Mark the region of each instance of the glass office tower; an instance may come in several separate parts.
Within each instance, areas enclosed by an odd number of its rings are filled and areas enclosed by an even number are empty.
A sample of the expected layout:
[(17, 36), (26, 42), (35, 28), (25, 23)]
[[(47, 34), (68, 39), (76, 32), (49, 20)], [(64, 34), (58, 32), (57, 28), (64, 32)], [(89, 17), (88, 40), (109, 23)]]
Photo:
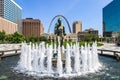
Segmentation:
[(0, 16), (8, 20), (13, 22), (17, 22), (17, 21), (21, 20), (21, 14), (22, 8), (16, 3), (12, 0), (0, 0)]
[(103, 8), (103, 31), (104, 33), (108, 33), (117, 32), (119, 29), (120, 31), (120, 0), (113, 0), (112, 2)]

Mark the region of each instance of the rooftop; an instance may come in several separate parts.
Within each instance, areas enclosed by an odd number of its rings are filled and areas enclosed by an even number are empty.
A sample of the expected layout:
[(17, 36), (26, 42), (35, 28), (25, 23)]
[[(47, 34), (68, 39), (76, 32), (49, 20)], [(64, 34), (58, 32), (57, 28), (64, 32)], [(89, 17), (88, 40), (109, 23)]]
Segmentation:
[(11, 0), (15, 5), (21, 9), (23, 9), (13, 0)]

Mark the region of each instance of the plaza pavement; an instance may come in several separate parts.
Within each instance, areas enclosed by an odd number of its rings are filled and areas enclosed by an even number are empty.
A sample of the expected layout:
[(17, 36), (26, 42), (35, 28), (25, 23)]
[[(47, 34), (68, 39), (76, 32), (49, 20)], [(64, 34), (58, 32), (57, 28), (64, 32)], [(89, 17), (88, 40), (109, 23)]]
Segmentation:
[[(99, 49), (106, 50), (119, 51), (120, 52), (120, 47), (119, 47), (114, 43), (103, 43), (104, 45), (100, 47), (97, 48)], [(113, 55), (113, 52), (105, 52), (102, 54), (106, 54)], [(120, 53), (117, 53), (119, 55), (120, 57)], [(98, 52), (99, 54), (99, 51)]]
[[(4, 51), (11, 50), (20, 49), (20, 44), (0, 44), (0, 51)], [(11, 52), (6, 52), (3, 54), (8, 55), (12, 55), (13, 54), (14, 56), (15, 52), (16, 51), (9, 51)], [(17, 52), (20, 53), (20, 51)], [(0, 54), (2, 54), (1, 52)]]
[(16, 49), (20, 49), (20, 44), (0, 44), (0, 51), (11, 50)]
[[(117, 46), (113, 43), (103, 43), (104, 45), (100, 47), (98, 47), (98, 49), (107, 50), (120, 51), (120, 47)], [(16, 49), (20, 49), (20, 44), (0, 44), (0, 51), (3, 51)], [(104, 52), (104, 54), (114, 55), (113, 54), (112, 52)], [(12, 52), (7, 52), (4, 54), (10, 54), (14, 52)], [(100, 51), (97, 52), (100, 53)], [(120, 53), (119, 54), (120, 56)]]
[[(117, 46), (113, 43), (103, 43), (104, 45), (97, 48), (100, 49), (113, 50), (120, 51), (120, 47)], [(0, 51), (3, 50), (7, 50), (16, 49), (20, 49), (20, 44), (0, 44)]]

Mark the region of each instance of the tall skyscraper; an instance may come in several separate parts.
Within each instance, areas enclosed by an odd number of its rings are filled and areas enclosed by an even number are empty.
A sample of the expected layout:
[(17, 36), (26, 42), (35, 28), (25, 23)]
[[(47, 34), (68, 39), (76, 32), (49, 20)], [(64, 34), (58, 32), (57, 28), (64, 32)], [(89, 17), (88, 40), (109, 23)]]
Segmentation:
[(82, 32), (82, 22), (78, 21), (74, 21), (76, 22), (73, 22), (73, 33), (77, 33), (76, 34), (79, 32)]
[(39, 19), (27, 18), (25, 19), (23, 19), (22, 22), (22, 31), (23, 35), (31, 37), (29, 36), (37, 36), (37, 37), (44, 33), (44, 29), (43, 25)]
[(22, 8), (16, 3), (12, 0), (0, 0), (0, 16), (10, 21), (15, 22), (16, 22), (21, 19), (21, 14)]
[(106, 36), (111, 37), (112, 33), (117, 32), (119, 29), (120, 31), (120, 0), (113, 0), (113, 1), (103, 8), (103, 32), (104, 36)]
[(4, 18), (10, 21), (17, 23), (19, 27), (19, 31), (20, 31), (21, 23), (22, 13), (22, 9), (15, 1), (11, 0), (0, 0), (0, 17)]

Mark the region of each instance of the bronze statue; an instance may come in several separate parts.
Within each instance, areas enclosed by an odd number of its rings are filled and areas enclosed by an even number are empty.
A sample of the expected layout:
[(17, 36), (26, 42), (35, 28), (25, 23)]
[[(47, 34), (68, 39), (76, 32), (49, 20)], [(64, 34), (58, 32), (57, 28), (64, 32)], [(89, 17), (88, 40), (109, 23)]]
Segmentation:
[(65, 29), (60, 18), (58, 18), (58, 20), (56, 24), (55, 25), (54, 34), (58, 36), (59, 39), (60, 37), (60, 44), (62, 47), (64, 37), (66, 34), (65, 33)]

